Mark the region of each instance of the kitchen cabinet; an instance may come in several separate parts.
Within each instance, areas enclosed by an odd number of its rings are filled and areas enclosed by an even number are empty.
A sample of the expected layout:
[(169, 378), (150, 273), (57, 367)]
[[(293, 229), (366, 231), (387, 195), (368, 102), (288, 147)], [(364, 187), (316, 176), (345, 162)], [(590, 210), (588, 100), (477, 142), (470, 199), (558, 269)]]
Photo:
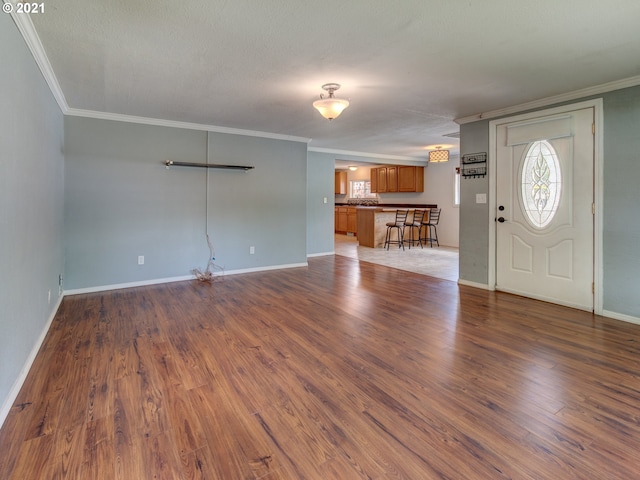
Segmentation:
[(371, 184), (370, 188), (372, 193), (379, 193), (378, 176), (378, 172), (379, 168), (373, 166), (370, 170), (370, 180)]
[(398, 192), (398, 167), (394, 166), (386, 166), (387, 172), (387, 192)]
[(336, 205), (334, 215), (334, 230), (338, 233), (357, 233), (357, 207), (337, 206)]
[(386, 193), (387, 191), (387, 182), (386, 167), (379, 167), (378, 169), (377, 167), (378, 189), (378, 193)]
[(373, 166), (370, 170), (370, 184), (371, 182), (370, 189), (371, 193), (379, 193), (378, 184), (378, 168)]
[(357, 207), (348, 207), (347, 212), (347, 232), (357, 234)]
[(398, 192), (398, 185), (397, 166), (384, 166), (384, 167), (371, 168), (371, 189), (372, 193), (379, 193)]
[(337, 232), (346, 233), (348, 226), (348, 207), (339, 206), (335, 208), (335, 231)]
[(339, 194), (343, 195), (347, 194), (347, 172), (335, 172), (335, 194)]
[(398, 166), (397, 179), (397, 191), (402, 192), (424, 192), (424, 167), (420, 166)]

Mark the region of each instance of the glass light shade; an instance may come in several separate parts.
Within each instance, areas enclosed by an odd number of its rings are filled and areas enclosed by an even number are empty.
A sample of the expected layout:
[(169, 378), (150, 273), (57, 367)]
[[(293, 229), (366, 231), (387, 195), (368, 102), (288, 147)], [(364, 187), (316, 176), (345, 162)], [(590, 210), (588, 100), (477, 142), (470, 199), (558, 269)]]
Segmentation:
[(345, 109), (349, 106), (349, 101), (342, 99), (332, 97), (330, 98), (317, 100), (313, 102), (313, 107), (317, 109), (323, 117), (329, 120), (333, 120), (333, 119), (338, 117), (342, 112)]
[(434, 150), (429, 152), (429, 162), (435, 163), (442, 162), (447, 162), (449, 159), (449, 150), (443, 150), (437, 149), (439, 150)]

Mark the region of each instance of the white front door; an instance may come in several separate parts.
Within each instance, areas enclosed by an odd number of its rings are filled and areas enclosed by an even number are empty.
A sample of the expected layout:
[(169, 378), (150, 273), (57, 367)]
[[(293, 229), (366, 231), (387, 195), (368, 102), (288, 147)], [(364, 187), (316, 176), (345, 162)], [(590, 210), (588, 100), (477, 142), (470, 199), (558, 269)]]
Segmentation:
[(511, 123), (506, 122), (496, 126), (496, 289), (586, 310), (593, 310), (594, 254), (594, 219), (593, 215), (594, 195), (594, 108), (585, 108)]

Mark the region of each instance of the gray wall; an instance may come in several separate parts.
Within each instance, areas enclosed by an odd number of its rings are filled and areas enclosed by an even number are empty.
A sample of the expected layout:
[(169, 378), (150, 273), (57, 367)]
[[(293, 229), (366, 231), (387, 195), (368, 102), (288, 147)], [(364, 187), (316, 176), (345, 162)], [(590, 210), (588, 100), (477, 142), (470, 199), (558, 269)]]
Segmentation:
[[(480, 284), (488, 284), (488, 264), (489, 230), (493, 226), (489, 221), (488, 204), (476, 204), (476, 194), (481, 193), (488, 194), (488, 176), (481, 178), (461, 178), (461, 202), (459, 210), (460, 219), (459, 234), (459, 279)], [(488, 152), (489, 135), (488, 130), (488, 120), (469, 124), (461, 125), (461, 132), (460, 145), (461, 155), (480, 152)]]
[[(194, 267), (205, 269), (209, 254), (206, 239), (207, 227), (215, 249), (216, 262), (228, 271), (268, 267), (306, 262), (306, 144), (302, 143), (180, 129), (74, 117), (65, 120), (66, 151), (65, 220), (66, 244), (66, 288), (72, 290), (150, 281), (187, 276)], [(206, 163), (208, 150), (210, 163), (252, 165), (257, 167), (249, 172), (185, 167), (164, 168), (164, 160)], [(137, 265), (140, 254), (145, 257), (145, 265)], [(255, 246), (255, 255), (249, 255), (249, 246)]]
[[(331, 154), (315, 152), (308, 152), (307, 157), (307, 255), (316, 255), (334, 252), (334, 191), (335, 155)], [(324, 198), (327, 198), (327, 204), (323, 203)]]
[(640, 125), (640, 86), (609, 93), (603, 96), (604, 110), (604, 235), (603, 239), (604, 297), (603, 306), (605, 310), (640, 317)]
[[(306, 143), (218, 133), (209, 133), (209, 163), (250, 165), (256, 168), (248, 171), (209, 170), (209, 228), (216, 252), (216, 261), (228, 270), (247, 269), (306, 263), (307, 223), (306, 217), (307, 187), (307, 147)], [(250, 246), (255, 247), (255, 254), (249, 255)]]
[[(638, 252), (640, 245), (640, 186), (640, 100), (640, 86), (611, 92), (598, 96), (603, 98), (604, 121), (603, 144), (603, 211), (604, 222), (603, 245), (603, 307), (605, 311), (640, 318), (640, 256)], [(494, 227), (489, 217), (488, 206), (475, 204), (475, 193), (488, 193), (488, 179), (462, 180), (462, 199), (460, 225), (460, 279), (486, 284), (488, 277), (488, 245), (489, 229)], [(489, 120), (461, 125), (461, 154), (489, 151)], [(585, 98), (570, 103), (577, 103)]]
[(10, 405), (12, 389), (53, 312), (58, 302), (58, 277), (63, 271), (63, 193), (64, 171), (63, 146), (63, 116), (23, 39), (9, 15), (1, 14), (0, 19), (0, 60), (3, 86), (0, 90), (0, 343), (0, 402), (3, 414)]
[[(205, 236), (206, 179), (204, 170), (188, 168), (173, 168), (167, 171), (162, 163), (166, 159), (204, 163), (206, 159), (207, 136), (204, 132), (75, 117), (65, 117), (66, 166), (65, 197), (66, 290), (88, 288), (188, 275), (189, 270), (197, 266), (206, 266), (208, 255)], [(138, 255), (145, 256), (145, 265), (138, 265)]]

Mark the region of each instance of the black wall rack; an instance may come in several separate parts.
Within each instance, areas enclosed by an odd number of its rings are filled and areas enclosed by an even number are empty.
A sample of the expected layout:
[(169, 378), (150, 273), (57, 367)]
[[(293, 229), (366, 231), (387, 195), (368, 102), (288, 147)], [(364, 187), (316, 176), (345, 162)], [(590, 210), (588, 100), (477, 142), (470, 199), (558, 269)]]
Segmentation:
[(461, 173), (464, 178), (481, 178), (486, 176), (487, 172), (487, 152), (482, 152), (480, 153), (467, 154), (462, 156), (462, 169)]

